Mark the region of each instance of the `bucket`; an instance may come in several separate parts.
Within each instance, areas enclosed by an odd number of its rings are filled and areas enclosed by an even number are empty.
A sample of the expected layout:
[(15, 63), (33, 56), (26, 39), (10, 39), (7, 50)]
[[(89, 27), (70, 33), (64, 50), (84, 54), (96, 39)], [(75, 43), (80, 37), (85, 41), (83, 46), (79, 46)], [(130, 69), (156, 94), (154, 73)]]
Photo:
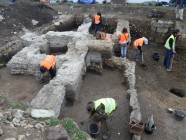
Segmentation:
[(178, 110), (175, 110), (175, 119), (178, 121), (182, 121), (184, 119), (185, 115), (182, 111)]
[(153, 53), (153, 57), (155, 61), (159, 61), (159, 54), (157, 53)]
[(99, 129), (98, 124), (97, 124), (93, 123), (95, 124), (90, 124), (88, 128), (89, 134), (90, 132), (91, 137), (96, 138), (100, 130), (100, 127)]
[(155, 129), (155, 125), (152, 125), (152, 126), (151, 130), (147, 129), (146, 124), (145, 125), (145, 130), (144, 128), (145, 133), (150, 135), (154, 133), (153, 132)]

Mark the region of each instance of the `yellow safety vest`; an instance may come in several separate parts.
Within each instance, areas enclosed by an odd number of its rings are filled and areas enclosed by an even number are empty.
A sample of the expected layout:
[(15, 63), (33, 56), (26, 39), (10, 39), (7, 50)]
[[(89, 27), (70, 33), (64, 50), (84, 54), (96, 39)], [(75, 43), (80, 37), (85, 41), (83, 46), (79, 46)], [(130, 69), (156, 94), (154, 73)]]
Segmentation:
[(169, 43), (169, 41), (172, 37), (173, 41), (173, 44), (172, 49), (175, 50), (175, 41), (176, 39), (172, 34), (167, 40), (164, 46), (166, 49), (171, 50)]
[(105, 107), (105, 113), (108, 115), (113, 111), (116, 109), (117, 105), (114, 99), (112, 98), (101, 98), (103, 99), (99, 99), (95, 101), (94, 102), (95, 110), (96, 110), (98, 106), (102, 103)]

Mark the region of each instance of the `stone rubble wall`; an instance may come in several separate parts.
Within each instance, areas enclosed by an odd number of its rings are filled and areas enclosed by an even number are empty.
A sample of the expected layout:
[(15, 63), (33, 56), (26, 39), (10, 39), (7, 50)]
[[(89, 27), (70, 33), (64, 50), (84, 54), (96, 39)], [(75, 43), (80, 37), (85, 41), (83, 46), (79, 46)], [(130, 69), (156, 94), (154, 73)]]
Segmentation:
[(81, 48), (85, 48), (85, 50), (87, 46), (88, 48), (88, 50), (91, 51), (100, 52), (102, 56), (103, 59), (107, 59), (112, 57), (113, 55), (113, 43), (112, 41), (102, 40), (78, 40), (76, 43), (77, 48), (79, 46), (81, 46)]
[[(130, 37), (130, 30), (129, 25), (129, 21), (118, 19), (116, 31), (113, 35), (113, 38), (115, 35), (115, 38), (112, 39), (116, 41), (112, 41), (115, 43), (117, 42), (118, 44), (118, 38), (120, 33), (122, 32), (123, 28), (127, 28), (127, 30), (129, 34)], [(129, 39), (130, 43), (131, 41), (131, 36)]]
[[(124, 83), (125, 82), (127, 82), (128, 88), (127, 93), (129, 96), (129, 102), (130, 116), (130, 122), (134, 121), (139, 122), (143, 121), (142, 120), (142, 117), (140, 109), (140, 106), (138, 100), (137, 92), (135, 88), (136, 81), (135, 70), (136, 63), (132, 61), (127, 60), (129, 59), (118, 57), (114, 57), (114, 55), (111, 59), (105, 60), (105, 64), (111, 67), (115, 67), (120, 69), (124, 69), (123, 74)], [(141, 135), (134, 135), (136, 134), (132, 135), (132, 140), (141, 140)]]
[[(69, 47), (68, 52), (64, 55), (57, 55), (57, 75), (46, 85), (41, 89), (36, 97), (32, 100), (31, 104), (33, 108), (31, 112), (32, 117), (40, 118), (49, 117), (58, 117), (61, 109), (61, 105), (64, 99), (64, 95), (72, 100), (77, 100), (82, 81), (82, 74), (84, 74), (86, 70), (85, 65), (85, 58), (88, 48), (86, 49), (75, 45), (76, 40), (84, 40), (88, 38), (92, 38), (92, 36), (86, 33), (76, 32), (55, 32), (51, 31), (46, 34), (41, 36), (37, 36), (36, 34), (32, 33), (25, 34), (21, 39), (24, 45), (30, 47), (26, 47), (19, 52), (11, 59), (7, 65), (11, 72), (11, 74), (28, 74), (37, 75), (39, 72), (39, 64), (46, 56), (46, 54), (41, 54), (41, 52), (47, 52), (53, 46), (60, 44), (59, 46), (63, 44)], [(91, 25), (91, 24), (87, 22), (86, 26), (88, 31)], [(67, 41), (65, 41), (64, 36), (66, 37)]]
[(6, 64), (11, 58), (13, 56), (24, 47), (24, 46), (20, 40), (16, 39), (12, 41), (7, 43), (6, 45), (0, 47), (0, 67), (6, 65)]
[(151, 27), (152, 33), (153, 35), (149, 37), (149, 41), (150, 40), (159, 44), (162, 44), (164, 42), (165, 38), (165, 33), (166, 33), (171, 30), (174, 29), (175, 24), (174, 22), (170, 20), (166, 20), (154, 18), (153, 17), (151, 23)]
[(89, 31), (92, 24), (92, 19), (88, 16), (90, 15), (84, 15), (84, 20), (82, 24), (80, 24), (82, 25), (78, 27), (77, 32), (80, 32), (85, 34), (89, 34)]
[(166, 33), (169, 29), (174, 27), (174, 23), (172, 21), (168, 20), (157, 19), (153, 18), (151, 22), (151, 30), (155, 32), (162, 33)]

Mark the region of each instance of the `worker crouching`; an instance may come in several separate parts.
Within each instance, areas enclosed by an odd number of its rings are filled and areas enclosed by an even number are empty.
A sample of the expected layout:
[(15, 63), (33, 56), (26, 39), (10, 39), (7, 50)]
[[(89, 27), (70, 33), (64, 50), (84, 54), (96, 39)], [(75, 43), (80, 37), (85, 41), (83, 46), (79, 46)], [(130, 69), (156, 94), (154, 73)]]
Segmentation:
[[(98, 124), (101, 128), (101, 126), (105, 126), (106, 130), (106, 132), (103, 136), (103, 139), (109, 139), (111, 135), (110, 135), (107, 123), (107, 119), (111, 117), (117, 109), (117, 104), (115, 100), (116, 99), (110, 98), (100, 98), (102, 99), (97, 99), (99, 100), (89, 102), (86, 107), (87, 111), (90, 116), (91, 119), (93, 117), (94, 120), (100, 123)], [(103, 124), (105, 125), (102, 125)]]
[(41, 61), (40, 66), (40, 71), (43, 75), (47, 70), (49, 72), (51, 80), (52, 79), (56, 76), (56, 57), (52, 55), (47, 55), (45, 59)]

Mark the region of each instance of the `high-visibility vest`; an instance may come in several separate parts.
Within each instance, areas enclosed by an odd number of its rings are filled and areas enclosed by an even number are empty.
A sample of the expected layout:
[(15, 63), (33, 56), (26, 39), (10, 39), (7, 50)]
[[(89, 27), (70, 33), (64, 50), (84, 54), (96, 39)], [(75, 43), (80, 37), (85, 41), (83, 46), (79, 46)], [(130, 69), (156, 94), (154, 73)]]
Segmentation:
[(99, 24), (100, 22), (100, 16), (98, 15), (96, 15), (94, 16), (95, 24)]
[(52, 55), (47, 55), (47, 56), (40, 64), (40, 66), (44, 66), (48, 71), (52, 66), (53, 69), (56, 63), (56, 57)]
[(146, 37), (141, 37), (143, 38), (140, 38), (134, 41), (133, 45), (135, 49), (139, 49), (136, 47), (141, 46), (142, 48), (145, 38)]
[(171, 50), (171, 48), (169, 44), (169, 40), (172, 38), (173, 39), (173, 43), (172, 50), (175, 50), (175, 45), (176, 39), (172, 34), (167, 40), (164, 46), (166, 48), (170, 50)]
[(105, 107), (105, 113), (108, 115), (113, 111), (116, 109), (117, 105), (114, 99), (112, 98), (101, 98), (103, 99), (99, 99), (95, 101), (94, 102), (95, 110), (96, 110), (98, 106), (102, 103)]
[(125, 33), (121, 33), (120, 36), (119, 44), (126, 44), (127, 43), (129, 38), (129, 34), (127, 33), (123, 34)]

